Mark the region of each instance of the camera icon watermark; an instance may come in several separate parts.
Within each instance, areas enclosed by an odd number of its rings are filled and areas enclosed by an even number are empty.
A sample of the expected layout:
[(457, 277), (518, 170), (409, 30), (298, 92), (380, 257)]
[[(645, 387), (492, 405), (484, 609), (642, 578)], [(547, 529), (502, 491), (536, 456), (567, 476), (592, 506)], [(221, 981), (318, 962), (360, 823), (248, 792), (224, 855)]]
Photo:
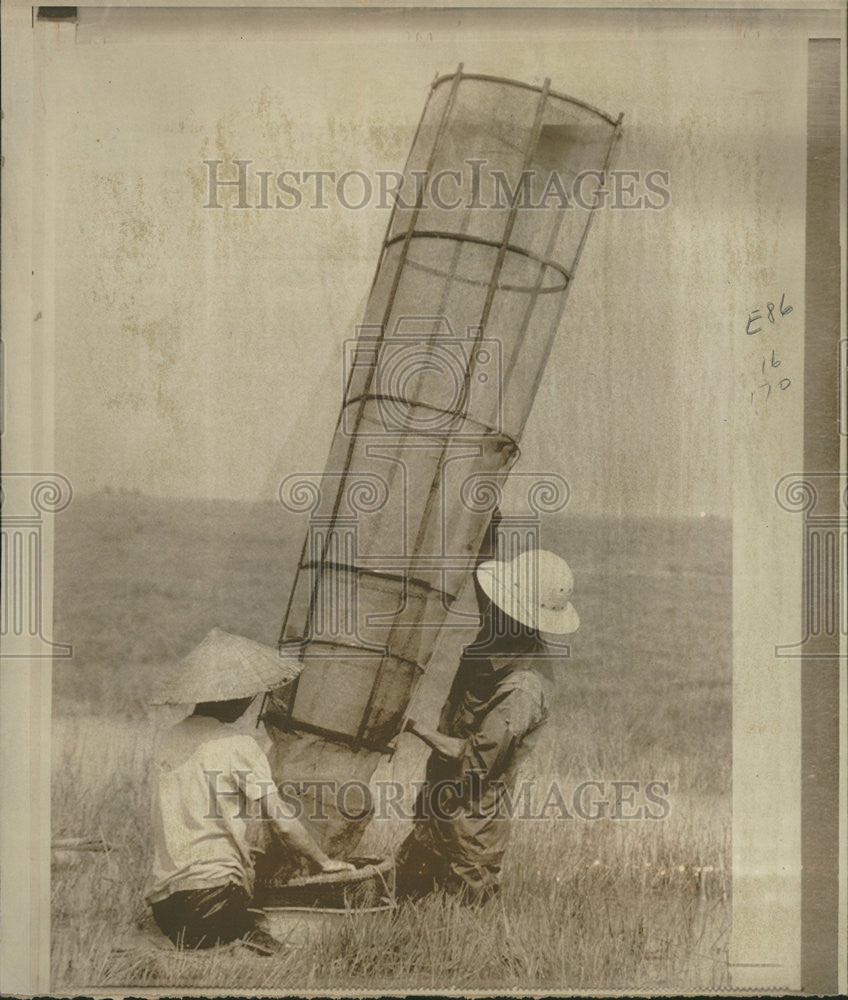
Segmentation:
[[(385, 336), (382, 326), (358, 325), (356, 338), (345, 342), (344, 369), (346, 388), (342, 422), (344, 434), (373, 437), (451, 437), (452, 441), (480, 437), (482, 433), (502, 431), (503, 350), (500, 340), (484, 337), (482, 327), (468, 326), (460, 337), (445, 316), (400, 316), (390, 334)], [(374, 419), (362, 421), (363, 408), (373, 402)]]

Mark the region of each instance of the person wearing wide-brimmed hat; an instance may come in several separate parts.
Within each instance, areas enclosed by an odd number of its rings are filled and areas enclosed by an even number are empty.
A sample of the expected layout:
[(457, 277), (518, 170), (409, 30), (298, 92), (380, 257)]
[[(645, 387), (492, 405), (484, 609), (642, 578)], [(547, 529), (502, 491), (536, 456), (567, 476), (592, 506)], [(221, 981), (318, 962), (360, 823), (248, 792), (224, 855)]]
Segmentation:
[(487, 901), (499, 891), (501, 868), (509, 837), (508, 797), (514, 790), (518, 765), (530, 751), (548, 714), (550, 686), (557, 659), (554, 643), (579, 629), (579, 617), (570, 600), (574, 585), (571, 571), (566, 561), (548, 550), (529, 550), (508, 561), (484, 560), (474, 573), (483, 625), (474, 643), (466, 647), (436, 730), (409, 721), (406, 728), (424, 740), (433, 750), (427, 764), (426, 781), (416, 801), (416, 818), (412, 831), (396, 853), (396, 886), (400, 897), (417, 897), (440, 887), (471, 904)]
[(161, 688), (153, 703), (195, 706), (193, 713), (166, 732), (158, 744), (153, 777), (153, 862), (147, 897), (157, 924), (179, 947), (202, 948), (241, 939), (265, 954), (274, 941), (255, 927), (250, 907), (255, 872), (251, 855), (251, 822), (264, 819), (286, 848), (299, 856), (314, 870), (335, 871), (353, 866), (328, 858), (298, 819), (286, 818), (266, 757), (256, 740), (233, 726), (258, 694), (294, 679), (302, 668), (300, 662), (260, 643), (216, 628), (183, 660)]

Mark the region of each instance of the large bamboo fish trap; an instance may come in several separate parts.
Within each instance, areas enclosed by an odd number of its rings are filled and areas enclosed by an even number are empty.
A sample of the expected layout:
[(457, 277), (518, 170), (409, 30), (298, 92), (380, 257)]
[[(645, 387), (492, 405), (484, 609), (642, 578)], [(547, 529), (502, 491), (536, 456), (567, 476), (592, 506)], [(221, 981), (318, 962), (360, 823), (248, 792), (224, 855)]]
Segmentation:
[[(468, 580), (493, 511), (492, 488), (511, 466), (560, 322), (593, 215), (584, 202), (595, 203), (622, 121), (549, 88), (463, 72), (461, 68), (433, 82), (405, 169), (401, 198), (393, 208), (362, 325), (348, 349), (349, 378), (324, 476), (318, 485), (292, 480), (282, 485), (285, 504), (310, 513), (309, 527), (283, 626), (280, 643), (296, 648), (305, 665), (297, 681), (272, 696), (265, 718), (275, 743), (271, 763), (279, 780), (368, 778), (399, 733), (417, 680), (430, 662), (441, 633), (452, 624), (457, 596)], [(337, 816), (323, 830), (328, 846), (351, 845), (354, 825)], [(457, 195), (457, 171), (471, 180)], [(584, 206), (562, 196), (577, 190)]]

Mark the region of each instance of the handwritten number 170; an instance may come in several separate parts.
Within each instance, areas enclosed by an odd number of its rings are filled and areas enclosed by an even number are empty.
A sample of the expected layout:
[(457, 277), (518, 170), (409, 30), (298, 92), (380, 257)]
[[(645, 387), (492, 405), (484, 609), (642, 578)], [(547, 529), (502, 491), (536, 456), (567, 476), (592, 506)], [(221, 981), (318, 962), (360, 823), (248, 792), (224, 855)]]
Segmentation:
[[(782, 378), (778, 384), (779, 388), (783, 390), (787, 389), (791, 384), (791, 380), (788, 378)], [(758, 390), (762, 389), (766, 389), (766, 399), (769, 398), (772, 387), (771, 383), (764, 383), (757, 387)], [(754, 402), (755, 393), (751, 391), (751, 402)]]
[[(776, 357), (775, 350), (772, 350), (770, 359), (763, 355), (761, 370), (764, 378), (766, 374), (766, 365), (768, 364), (770, 368), (778, 368), (783, 362)], [(765, 382), (758, 386), (756, 391), (766, 389), (766, 399), (768, 399), (772, 390), (772, 386), (770, 382)], [(778, 382), (778, 388), (785, 391), (791, 384), (791, 380), (787, 377), (785, 377)], [(751, 402), (754, 403), (755, 392), (751, 392)]]

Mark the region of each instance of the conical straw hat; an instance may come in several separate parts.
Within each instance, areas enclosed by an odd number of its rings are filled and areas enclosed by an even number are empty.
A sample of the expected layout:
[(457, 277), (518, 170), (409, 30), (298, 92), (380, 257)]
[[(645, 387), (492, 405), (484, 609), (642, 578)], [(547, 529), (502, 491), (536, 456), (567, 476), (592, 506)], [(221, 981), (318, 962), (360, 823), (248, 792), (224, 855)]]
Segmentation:
[(153, 704), (188, 704), (246, 698), (279, 686), (295, 678), (302, 670), (302, 663), (291, 655), (242, 636), (234, 635), (216, 627), (209, 632), (199, 645), (180, 661), (173, 673), (161, 686), (153, 700)]
[(476, 570), (476, 577), (487, 596), (512, 618), (544, 634), (559, 636), (576, 632), (580, 625), (579, 616), (570, 601), (574, 586), (573, 574), (566, 561), (554, 553), (544, 550), (529, 550), (508, 561), (491, 560), (480, 564)]

